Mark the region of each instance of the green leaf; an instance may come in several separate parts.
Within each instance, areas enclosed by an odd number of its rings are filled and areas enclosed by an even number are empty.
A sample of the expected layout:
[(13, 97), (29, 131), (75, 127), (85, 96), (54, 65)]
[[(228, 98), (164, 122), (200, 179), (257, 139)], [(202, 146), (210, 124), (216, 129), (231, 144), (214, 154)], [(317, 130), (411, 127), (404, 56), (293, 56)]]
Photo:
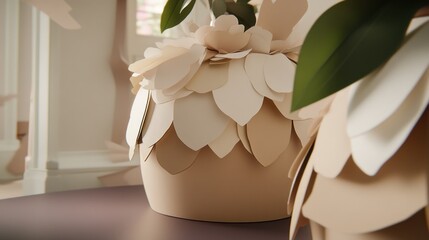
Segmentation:
[(227, 12), (236, 16), (239, 22), (239, 23), (244, 25), (246, 30), (251, 27), (255, 25), (256, 21), (255, 11), (253, 6), (247, 3), (244, 3), (240, 1), (238, 2), (226, 2)]
[(196, 0), (190, 0), (189, 4), (185, 7), (183, 9), (183, 6), (185, 2), (185, 0), (168, 0), (165, 6), (164, 7), (161, 17), (161, 25), (160, 23), (161, 32), (163, 32), (167, 29), (171, 28), (177, 25), (183, 21), (189, 14), (193, 8), (195, 4)]
[(226, 10), (227, 10), (225, 1), (223, 0), (213, 0), (212, 7), (212, 11), (214, 14), (216, 18), (224, 14), (225, 14)]
[(429, 2), (426, 0), (347, 0), (337, 4), (322, 14), (312, 27), (306, 37), (302, 46), (295, 77), (292, 106), (293, 111), (308, 105), (336, 92), (344, 88), (365, 76), (387, 61), (400, 46), (404, 38), (406, 30), (415, 12), (422, 6)]

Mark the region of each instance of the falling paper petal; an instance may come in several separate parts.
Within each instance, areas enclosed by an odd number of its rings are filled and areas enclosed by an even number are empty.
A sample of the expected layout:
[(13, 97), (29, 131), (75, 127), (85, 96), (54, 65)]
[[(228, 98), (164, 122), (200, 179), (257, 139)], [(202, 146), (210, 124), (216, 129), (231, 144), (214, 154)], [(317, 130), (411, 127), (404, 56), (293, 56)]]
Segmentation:
[(163, 168), (171, 174), (177, 174), (185, 170), (191, 166), (194, 162), (199, 152), (198, 151), (194, 151), (183, 144), (181, 140), (177, 136), (173, 127), (172, 126), (160, 140), (156, 145), (156, 156), (159, 163)]
[(367, 79), (358, 85), (350, 103), (347, 129), (350, 136), (353, 137), (370, 130), (381, 124), (398, 109), (401, 104), (410, 93), (427, 69), (429, 65), (429, 45), (426, 43), (429, 38), (429, 23), (427, 23), (416, 31), (377, 74), (371, 79)]
[(276, 54), (271, 56), (265, 61), (264, 68), (264, 73), (267, 84), (271, 89), (277, 92), (288, 93), (292, 92), (293, 88), (293, 84), (295, 71), (296, 67), (294, 63), (289, 60), (285, 55), (281, 53)]
[(224, 132), (216, 139), (213, 142), (209, 143), (209, 146), (213, 151), (219, 158), (224, 158), (227, 154), (231, 152), (231, 151), (239, 140), (240, 140), (237, 133), (237, 124), (233, 121), (231, 120)]
[(212, 91), (214, 98), (217, 105), (222, 111), (233, 119), (242, 126), (248, 123), (251, 118), (258, 112), (262, 105), (263, 100), (263, 96), (257, 93), (251, 84), (244, 69), (244, 60), (242, 59), (231, 61), (229, 65), (229, 78), (226, 84), (220, 88)]
[(295, 25), (299, 21), (306, 11), (308, 6), (307, 1), (303, 0), (282, 0), (280, 1), (263, 1), (260, 11), (258, 19), (256, 25), (261, 27), (269, 31), (273, 34), (273, 40), (283, 40), (287, 38), (290, 34), (292, 30)]
[(150, 97), (150, 93), (144, 89), (141, 89), (137, 94), (135, 98), (131, 109), (129, 122), (128, 123), (126, 134), (126, 139), (127, 143), (130, 147), (129, 152), (129, 159), (132, 159), (134, 154), (136, 143), (137, 145), (137, 139), (140, 133), (141, 127), (145, 118), (147, 111)]
[(276, 101), (282, 101), (285, 94), (279, 93), (274, 91), (269, 88), (265, 80), (264, 70), (263, 68), (265, 61), (271, 56), (264, 54), (252, 53), (247, 56), (245, 60), (245, 70), (247, 75), (256, 91), (261, 95), (269, 98)]
[(162, 104), (154, 104), (154, 110), (152, 114), (148, 115), (147, 120), (148, 122), (144, 124), (142, 134), (142, 145), (146, 147), (152, 146), (154, 144), (162, 137), (172, 124), (173, 118), (174, 101), (170, 101)]
[[(388, 119), (378, 126), (367, 133), (351, 138), (351, 142), (352, 154), (355, 162), (366, 174), (374, 176), (381, 167), (400, 147), (402, 145), (425, 110), (429, 102), (429, 74), (428, 74), (420, 80), (420, 81), (409, 95), (396, 111)], [(422, 117), (428, 119), (428, 114)], [(429, 139), (427, 135), (425, 139)]]
[(200, 93), (206, 93), (218, 88), (222, 86), (227, 82), (228, 78), (228, 74), (229, 64), (214, 65), (206, 63), (203, 63), (200, 68), (186, 86), (187, 89)]
[(266, 100), (261, 109), (247, 125), (247, 133), (252, 151), (255, 157), (262, 165), (266, 167), (273, 163), (287, 147), (289, 144), (291, 133), (292, 121), (283, 117), (275, 108), (275, 107), (270, 101)]
[(213, 100), (211, 93), (202, 94), (194, 93), (187, 97), (176, 100), (174, 111), (174, 126), (178, 136), (188, 147), (196, 151), (207, 145), (221, 135), (231, 120), (227, 116), (220, 111)]
[(341, 171), (349, 158), (351, 153), (350, 141), (346, 132), (346, 118), (348, 102), (348, 88), (338, 93), (333, 101), (330, 111), (326, 114), (321, 123), (311, 158), (314, 158), (314, 168), (316, 172), (326, 177), (333, 178), (337, 176)]

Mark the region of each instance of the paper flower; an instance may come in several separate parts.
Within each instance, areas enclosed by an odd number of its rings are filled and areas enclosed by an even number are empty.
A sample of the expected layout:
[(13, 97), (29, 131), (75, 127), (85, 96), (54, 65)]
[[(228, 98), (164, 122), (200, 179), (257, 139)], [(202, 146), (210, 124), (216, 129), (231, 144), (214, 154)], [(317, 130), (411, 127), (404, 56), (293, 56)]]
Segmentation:
[[(287, 148), (292, 135), (296, 134), (303, 145), (309, 140), (311, 133), (309, 129), (318, 124), (314, 119), (321, 116), (330, 99), (321, 102), (296, 112), (290, 112), (291, 95), (295, 68), (294, 57), (289, 58), (288, 53), (295, 57), (299, 48), (290, 44), (287, 38), (295, 25), (306, 11), (307, 1), (275, 1), (263, 1), (257, 25), (244, 32), (244, 26), (238, 24), (238, 20), (233, 15), (223, 15), (216, 19), (211, 26), (203, 26), (195, 32), (196, 38), (168, 40), (158, 44), (158, 48), (149, 48), (145, 53), (145, 58), (134, 63), (129, 68), (133, 73), (131, 80), (136, 92), (140, 87), (151, 90), (151, 104), (143, 123), (145, 107), (133, 108), (130, 119), (129, 132), (127, 140), (131, 146), (135, 145), (138, 136), (135, 132), (141, 131), (141, 147), (148, 149), (171, 138), (178, 140), (189, 150), (180, 150), (181, 160), (171, 164), (162, 151), (180, 151), (176, 147), (169, 149), (167, 144), (156, 151), (158, 160), (167, 171), (174, 174), (184, 170), (190, 166), (198, 153), (206, 145), (220, 158), (227, 156), (239, 142), (264, 166), (268, 166), (275, 162)], [(282, 21), (282, 28), (268, 28)], [(143, 101), (138, 94), (135, 101)]]
[[(376, 236), (393, 237), (392, 232), (402, 233), (394, 236), (399, 239), (407, 238), (408, 234), (412, 234), (414, 239), (427, 239), (428, 233), (424, 218), (424, 211), (428, 212), (428, 197), (427, 192), (429, 185), (427, 178), (429, 153), (426, 148), (429, 144), (429, 134), (428, 130), (429, 114), (427, 107), (429, 103), (429, 46), (427, 42), (429, 35), (429, 22), (426, 23), (410, 34), (402, 46), (384, 66), (364, 79), (337, 94), (327, 114), (322, 120), (312, 154), (305, 168), (301, 168), (301, 178), (299, 186), (294, 187), (294, 212), (292, 218), (291, 230), (293, 234), (307, 217), (312, 223), (312, 228), (334, 235), (341, 234), (341, 238), (347, 239), (354, 235), (364, 239)], [(322, 234), (313, 237), (317, 239), (330, 239)], [(312, 188), (308, 187), (311, 178), (315, 179)]]

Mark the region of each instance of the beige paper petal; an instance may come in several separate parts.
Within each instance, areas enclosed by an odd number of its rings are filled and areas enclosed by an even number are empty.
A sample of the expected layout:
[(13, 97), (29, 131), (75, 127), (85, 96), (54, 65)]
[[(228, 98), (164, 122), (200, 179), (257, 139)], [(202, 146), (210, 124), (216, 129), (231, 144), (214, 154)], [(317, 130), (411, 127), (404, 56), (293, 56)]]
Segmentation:
[(220, 88), (213, 90), (213, 95), (217, 105), (225, 114), (229, 116), (239, 124), (243, 126), (248, 123), (251, 118), (258, 112), (262, 105), (263, 100), (263, 96), (257, 93), (250, 82), (244, 69), (244, 59), (240, 59), (236, 60), (232, 60), (229, 65), (228, 82)]
[(214, 29), (218, 30), (227, 31), (233, 26), (239, 24), (238, 19), (233, 15), (222, 15), (215, 19), (213, 26), (214, 24)]
[(358, 84), (351, 98), (348, 116), (348, 124), (347, 129), (350, 136), (353, 137), (368, 131), (376, 127), (391, 116), (400, 106), (414, 88), (426, 71), (426, 77), (429, 77), (429, 45), (427, 40), (429, 39), (429, 23), (427, 23), (413, 33), (406, 42), (389, 60), (373, 78), (365, 79)]
[(268, 86), (273, 90), (277, 92), (285, 93), (289, 93), (293, 91), (293, 86), (295, 71), (296, 67), (294, 63), (289, 60), (285, 55), (281, 53), (276, 54), (271, 56), (265, 61), (264, 68), (265, 81), (266, 81)]
[(269, 88), (265, 80), (264, 69), (263, 67), (266, 60), (270, 56), (265, 54), (251, 53), (246, 57), (245, 62), (245, 70), (253, 86), (257, 92), (261, 95), (269, 98), (276, 101), (283, 101), (285, 94), (279, 93), (274, 91)]
[(161, 56), (154, 57), (142, 59), (137, 61), (129, 66), (129, 71), (141, 74), (154, 68), (167, 61), (178, 57), (187, 53), (189, 50), (185, 48), (169, 47), (165, 47), (162, 51), (162, 52)]
[(237, 133), (242, 144), (247, 151), (252, 154), (252, 153), (249, 141), (248, 139), (246, 126), (240, 126), (238, 123), (237, 126)]
[(137, 94), (135, 98), (130, 112), (130, 116), (126, 132), (126, 141), (130, 148), (129, 151), (129, 159), (132, 159), (135, 151), (135, 147), (137, 143), (137, 139), (140, 133), (143, 122), (147, 113), (148, 108), (149, 104), (150, 94), (147, 90), (141, 89)]
[(179, 47), (185, 48), (187, 49), (191, 49), (193, 45), (198, 43), (197, 39), (188, 37), (181, 37), (183, 38), (173, 39), (166, 38), (161, 42), (157, 42), (156, 45), (159, 48), (164, 48), (168, 46)]
[(316, 137), (317, 134), (315, 132), (311, 137), (309, 141), (303, 146), (297, 156), (294, 160), (293, 163), (290, 168), (288, 173), (288, 177), (292, 179), (296, 178), (298, 171), (299, 170), (303, 160), (310, 150), (312, 145), (314, 144)]
[(260, 164), (266, 167), (273, 163), (287, 147), (289, 144), (291, 133), (292, 121), (283, 117), (276, 109), (273, 103), (269, 100), (265, 100), (261, 110), (251, 119), (247, 125), (247, 132), (250, 144), (253, 154)]
[(199, 43), (204, 44), (205, 38), (207, 34), (211, 31), (213, 31), (213, 27), (207, 26), (203, 26), (199, 28), (198, 28), (196, 32), (195, 33), (195, 37), (198, 41)]
[(221, 135), (229, 124), (230, 118), (221, 112), (216, 105), (211, 94), (210, 93), (202, 94), (194, 93), (186, 97), (176, 100), (174, 111), (174, 120), (173, 122), (178, 136), (183, 142), (186, 145), (190, 148), (196, 151), (207, 145)]
[(81, 25), (68, 13), (73, 9), (63, 0), (27, 0), (35, 7), (46, 14), (54, 21), (61, 26), (66, 29), (80, 29)]
[(234, 34), (239, 33), (243, 33), (245, 29), (244, 25), (240, 25), (242, 24), (238, 25), (235, 25), (231, 26), (228, 30), (228, 32)]
[(341, 171), (349, 158), (351, 153), (350, 141), (346, 132), (346, 118), (348, 102), (348, 93), (349, 88), (348, 88), (339, 92), (334, 99), (329, 112), (326, 114), (321, 123), (311, 158), (314, 158), (314, 168), (316, 172), (326, 177), (333, 178), (337, 176)]
[(272, 33), (258, 26), (254, 26), (249, 29), (246, 32), (251, 34), (249, 41), (245, 49), (252, 49), (252, 52), (257, 53), (263, 53), (268, 54), (270, 51), (271, 42), (272, 38)]
[(301, 211), (304, 202), (308, 196), (308, 192), (309, 186), (314, 178), (314, 159), (310, 158), (305, 166), (303, 165), (304, 168), (301, 179), (300, 179), (296, 193), (296, 196), (294, 200), (292, 213), (290, 223), (289, 240), (295, 239), (297, 233), (299, 228), (307, 224), (308, 224), (308, 220), (304, 217)]
[(324, 115), (328, 111), (329, 107), (333, 100), (335, 96), (335, 94), (333, 94), (316, 102), (305, 107), (300, 109), (298, 112), (299, 117), (302, 119), (311, 119), (319, 117)]
[(194, 151), (186, 146), (177, 136), (173, 127), (171, 127), (166, 133), (163, 138), (161, 138), (156, 145), (156, 156), (159, 164), (167, 171), (171, 174), (177, 174), (185, 170), (191, 166), (194, 162), (199, 152), (200, 151)]
[(299, 111), (297, 111), (291, 112), (292, 97), (292, 93), (288, 93), (284, 94), (284, 99), (281, 101), (273, 101), (275, 105), (282, 115), (287, 118), (293, 120), (304, 120), (299, 115)]
[(305, 13), (307, 9), (307, 0), (282, 0), (280, 1), (263, 1), (259, 14), (258, 20), (256, 25), (261, 27), (269, 31), (273, 34), (273, 40), (282, 40), (287, 38), (291, 32), (293, 28)]
[(383, 167), (375, 176), (366, 176), (352, 161), (348, 161), (341, 174), (336, 178), (332, 179), (318, 175), (309, 198), (302, 209), (304, 216), (328, 228), (347, 233), (363, 233), (376, 231), (391, 226), (408, 218), (423, 208), (428, 204), (427, 192), (428, 188), (427, 177), (427, 159), (429, 159), (429, 153), (426, 146), (428, 146), (427, 121), (421, 121), (413, 131), (407, 141), (395, 155)]
[[(402, 145), (425, 110), (429, 102), (429, 74), (426, 79), (422, 79), (416, 86), (410, 94), (396, 111), (384, 122), (367, 133), (351, 138), (351, 142), (352, 154), (355, 162), (367, 175), (375, 175), (380, 168), (400, 147)], [(428, 113), (422, 116), (427, 120), (429, 120)], [(427, 136), (425, 137), (429, 140), (429, 134), (426, 129)]]
[(234, 147), (238, 142), (240, 140), (237, 133), (237, 124), (233, 121), (231, 120), (224, 132), (216, 139), (212, 142), (208, 144), (208, 145), (219, 158), (223, 158), (228, 154), (229, 154)]
[(180, 92), (188, 91), (187, 90), (185, 87), (194, 76), (196, 74), (200, 67), (200, 63), (199, 62), (195, 62), (190, 66), (190, 70), (186, 76), (176, 84), (169, 88), (165, 89), (162, 90), (163, 94), (168, 95), (174, 95)]
[(186, 90), (182, 90), (173, 95), (165, 95), (162, 90), (153, 90), (152, 93), (152, 98), (155, 103), (160, 104), (162, 104), (171, 101), (188, 96), (193, 92), (191, 91), (189, 91), (185, 89)]
[(227, 82), (228, 78), (228, 71), (229, 65), (227, 64), (214, 65), (206, 63), (203, 63), (197, 72), (189, 82), (186, 86), (187, 89), (200, 93), (206, 93), (212, 91), (221, 87)]
[(245, 33), (233, 34), (228, 32), (218, 31), (211, 31), (206, 34), (204, 40), (205, 43), (209, 49), (217, 50), (221, 53), (229, 53), (236, 52), (244, 48), (247, 44), (250, 38), (250, 33)]
[(159, 104), (154, 104), (154, 108), (153, 113), (149, 112), (147, 118), (148, 122), (144, 124), (142, 134), (142, 145), (145, 147), (149, 147), (159, 141), (159, 140), (171, 126), (173, 119), (174, 101), (170, 101), (165, 103)]
[(315, 121), (314, 119), (308, 119), (306, 120), (297, 120), (293, 121), (293, 124), (295, 131), (301, 142), (302, 146), (306, 145), (306, 143), (310, 140), (311, 136), (311, 132), (313, 128)]
[(146, 147), (140, 144), (139, 145), (139, 149), (140, 161), (144, 162), (145, 161), (146, 161), (154, 148), (154, 145), (150, 146), (151, 147)]
[(173, 86), (186, 78), (187, 75), (192, 71), (191, 67), (192, 67), (194, 63), (198, 62), (199, 58), (204, 55), (205, 49), (198, 45), (194, 45), (191, 50), (187, 53), (163, 63), (158, 67), (155, 79), (155, 89), (164, 89), (169, 88)]
[[(249, 54), (252, 49), (242, 51), (233, 53), (227, 53), (223, 54), (219, 53), (220, 54), (215, 55), (215, 58), (219, 58), (221, 59), (225, 58), (230, 59), (238, 59), (243, 58)], [(214, 59), (213, 57), (212, 61)]]

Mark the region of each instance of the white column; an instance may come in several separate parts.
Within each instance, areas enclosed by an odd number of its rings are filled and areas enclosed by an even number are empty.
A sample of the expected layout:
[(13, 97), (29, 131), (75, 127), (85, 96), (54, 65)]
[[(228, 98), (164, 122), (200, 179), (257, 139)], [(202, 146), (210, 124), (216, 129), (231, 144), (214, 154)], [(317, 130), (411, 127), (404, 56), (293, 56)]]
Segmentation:
[(7, 172), (6, 167), (9, 162), (12, 158), (19, 147), (19, 141), (17, 138), (17, 121), (18, 113), (17, 96), (18, 74), (18, 64), (19, 22), (19, 1), (11, 0), (1, 0), (0, 3), (0, 50), (0, 99), (4, 99), (0, 103), (0, 181), (15, 179), (17, 177)]

